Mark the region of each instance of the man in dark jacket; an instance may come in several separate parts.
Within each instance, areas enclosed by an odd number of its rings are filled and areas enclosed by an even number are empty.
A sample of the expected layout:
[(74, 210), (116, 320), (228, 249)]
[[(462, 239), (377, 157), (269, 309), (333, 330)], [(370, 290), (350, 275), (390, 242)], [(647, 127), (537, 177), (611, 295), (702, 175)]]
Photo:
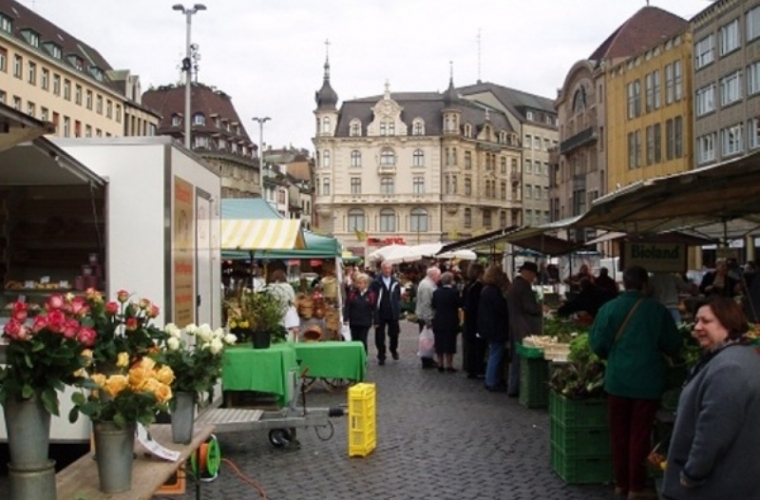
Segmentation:
[(508, 291), (507, 300), (509, 311), (510, 346), (511, 352), (509, 371), (508, 390), (509, 396), (516, 398), (519, 394), (519, 387), (520, 361), (516, 351), (516, 345), (529, 335), (541, 335), (543, 310), (541, 305), (537, 301), (532, 286), (538, 274), (538, 266), (533, 262), (526, 262), (519, 268), (519, 273), (515, 278)]
[(382, 261), (381, 268), (381, 273), (376, 277), (371, 286), (371, 291), (377, 296), (375, 322), (375, 340), (377, 351), (378, 364), (383, 367), (386, 357), (386, 346), (385, 342), (386, 330), (390, 341), (389, 349), (394, 360), (398, 360), (398, 337), (400, 329), (399, 323), (400, 313), (400, 302), (401, 290), (399, 282), (392, 275), (392, 264)]
[(586, 278), (582, 278), (580, 282), (580, 291), (576, 297), (559, 307), (556, 313), (560, 316), (568, 316), (576, 312), (587, 312), (590, 316), (595, 317), (598, 311), (603, 305), (614, 297), (601, 289), (596, 285)]

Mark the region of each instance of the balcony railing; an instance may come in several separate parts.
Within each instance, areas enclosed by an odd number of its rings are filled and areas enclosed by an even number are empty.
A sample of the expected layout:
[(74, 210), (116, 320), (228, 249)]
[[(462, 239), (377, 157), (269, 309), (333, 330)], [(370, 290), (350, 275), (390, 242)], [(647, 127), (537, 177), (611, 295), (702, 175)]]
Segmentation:
[(566, 154), (582, 146), (596, 141), (598, 137), (596, 127), (589, 127), (565, 140), (560, 143), (560, 154)]

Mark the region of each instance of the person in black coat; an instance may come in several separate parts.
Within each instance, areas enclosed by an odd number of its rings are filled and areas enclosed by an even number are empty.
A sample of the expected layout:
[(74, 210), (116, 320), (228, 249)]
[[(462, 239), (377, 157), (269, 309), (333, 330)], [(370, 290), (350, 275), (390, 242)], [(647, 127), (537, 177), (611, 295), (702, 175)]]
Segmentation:
[(367, 338), (369, 330), (373, 324), (374, 315), (376, 303), (376, 296), (374, 292), (368, 289), (370, 281), (369, 275), (363, 274), (357, 274), (354, 278), (355, 280), (354, 285), (349, 292), (346, 301), (344, 309), (344, 321), (349, 325), (351, 333), (351, 339), (360, 341), (364, 344), (365, 352), (367, 352)]
[(456, 352), (457, 335), (460, 329), (459, 312), (461, 305), (460, 293), (454, 287), (454, 275), (450, 272), (444, 272), (441, 277), (439, 288), (434, 291), (432, 298), (432, 307), (434, 311), (432, 325), (439, 373), (445, 371), (453, 373), (457, 371), (453, 366), (453, 357)]
[(390, 341), (389, 350), (394, 360), (399, 360), (398, 347), (398, 338), (400, 330), (399, 320), (400, 316), (400, 305), (401, 287), (399, 282), (393, 275), (393, 265), (384, 261), (381, 264), (381, 272), (371, 283), (370, 288), (377, 296), (375, 323), (375, 340), (377, 351), (378, 365), (384, 366), (386, 357), (386, 330)]
[(504, 355), (505, 346), (509, 338), (509, 316), (506, 298), (504, 293), (507, 286), (507, 279), (499, 266), (491, 265), (485, 272), (483, 279), (484, 286), (481, 292), (478, 310), (478, 333), (488, 342), (489, 354), (486, 370), (486, 388), (490, 391), (506, 392), (506, 386), (502, 383), (499, 371)]
[(463, 340), (466, 344), (464, 366), (469, 378), (482, 378), (485, 374), (485, 356), (488, 344), (478, 333), (478, 310), (483, 284), (482, 280), (485, 268), (480, 264), (475, 263), (468, 267), (468, 283), (463, 292), (464, 326)]
[(595, 317), (601, 306), (613, 298), (613, 295), (601, 289), (586, 278), (582, 278), (580, 282), (580, 291), (576, 297), (559, 307), (556, 313), (560, 316), (568, 316), (574, 313), (583, 311), (589, 314), (590, 316)]

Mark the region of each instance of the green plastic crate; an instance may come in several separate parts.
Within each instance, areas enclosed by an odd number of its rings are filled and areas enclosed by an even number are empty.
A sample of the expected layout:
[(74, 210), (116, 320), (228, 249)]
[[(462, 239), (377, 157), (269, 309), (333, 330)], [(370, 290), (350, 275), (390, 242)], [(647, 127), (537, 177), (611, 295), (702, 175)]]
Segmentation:
[(520, 360), (520, 385), (519, 400), (520, 404), (528, 408), (546, 408), (549, 403), (549, 362), (543, 359), (524, 358)]
[(610, 455), (602, 455), (594, 457), (571, 457), (565, 454), (552, 444), (551, 455), (551, 462), (552, 470), (556, 473), (568, 484), (600, 484), (611, 483), (613, 479), (613, 472), (612, 459)]
[(571, 400), (551, 390), (549, 401), (549, 411), (552, 419), (559, 422), (567, 428), (589, 427), (591, 428), (608, 427), (608, 408), (606, 398), (600, 398)]
[(543, 349), (532, 347), (525, 346), (521, 343), (516, 344), (516, 349), (517, 353), (520, 358), (533, 359), (544, 359), (544, 354)]
[(550, 436), (552, 447), (554, 447), (566, 456), (575, 458), (605, 456), (611, 454), (610, 443), (609, 427), (580, 427), (574, 428), (565, 426), (559, 421), (552, 419), (550, 431)]

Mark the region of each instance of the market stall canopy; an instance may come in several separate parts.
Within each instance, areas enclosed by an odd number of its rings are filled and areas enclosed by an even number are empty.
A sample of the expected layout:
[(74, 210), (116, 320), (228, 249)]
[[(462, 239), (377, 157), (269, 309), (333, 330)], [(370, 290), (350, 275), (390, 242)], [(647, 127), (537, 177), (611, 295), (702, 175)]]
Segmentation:
[(461, 249), (448, 252), (440, 253), (435, 257), (442, 259), (470, 260), (477, 260), (477, 255), (474, 251), (467, 249)]
[(262, 219), (258, 220), (244, 219), (223, 219), (222, 224), (222, 249), (229, 250), (246, 250), (250, 251), (271, 250), (290, 250), (307, 248), (299, 219)]
[(367, 258), (371, 262), (385, 261), (394, 264), (419, 261), (422, 257), (409, 246), (403, 245), (391, 244), (378, 249), (369, 254)]
[(52, 123), (40, 121), (7, 105), (0, 103), (0, 151), (4, 151), (16, 145), (33, 140), (46, 134), (55, 132), (55, 127)]
[(676, 230), (691, 232), (710, 238), (726, 237), (730, 239), (760, 230), (760, 151), (749, 155), (712, 166), (638, 182), (594, 200), (590, 209), (575, 223), (575, 227), (591, 227), (640, 234), (661, 233)]
[(106, 181), (49, 140), (43, 137), (38, 137), (29, 142), (24, 142), (13, 147), (0, 151), (0, 185), (7, 186), (75, 185), (82, 184), (89, 184), (99, 186), (104, 186)]
[(549, 231), (555, 229), (545, 226), (531, 227), (527, 226), (521, 227), (512, 226), (467, 239), (445, 245), (442, 251), (447, 252), (460, 249), (471, 249), (503, 242), (509, 243), (515, 246), (536, 251), (544, 255), (555, 256), (570, 253), (578, 248), (578, 244), (546, 234)]
[(418, 254), (422, 258), (427, 257), (431, 257), (435, 256), (440, 253), (444, 245), (443, 243), (426, 243), (422, 244), (410, 246), (411, 252)]
[(634, 240), (644, 240), (651, 243), (678, 243), (693, 246), (700, 246), (718, 243), (715, 239), (708, 238), (696, 235), (676, 231), (668, 233), (645, 235), (638, 235), (611, 231), (585, 243), (590, 246), (605, 242), (623, 239)]

